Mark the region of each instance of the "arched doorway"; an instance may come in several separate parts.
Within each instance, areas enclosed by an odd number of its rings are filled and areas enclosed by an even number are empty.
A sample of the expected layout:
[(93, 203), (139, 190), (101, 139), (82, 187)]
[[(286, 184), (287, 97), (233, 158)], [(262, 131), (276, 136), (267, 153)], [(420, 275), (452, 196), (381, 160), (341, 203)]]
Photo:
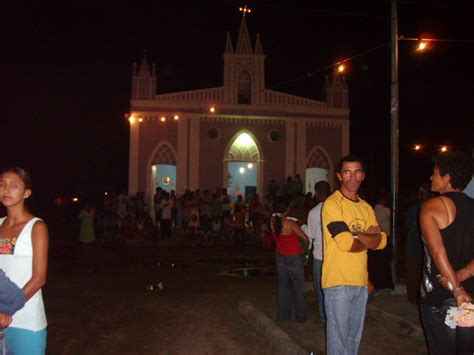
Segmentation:
[(249, 197), (252, 194), (261, 194), (262, 181), (263, 161), (261, 151), (258, 146), (256, 141), (249, 131), (242, 131), (235, 135), (227, 149), (224, 158), (224, 182), (232, 201), (236, 200), (238, 195), (242, 195), (244, 199)]
[(310, 192), (314, 193), (314, 189), (315, 183), (322, 180), (327, 181), (331, 184), (329, 180), (329, 176), (331, 168), (327, 155), (321, 147), (316, 147), (311, 150), (308, 158), (306, 166), (305, 179), (305, 193)]
[(153, 196), (156, 189), (158, 186), (167, 191), (176, 190), (176, 154), (170, 145), (166, 142), (162, 142), (156, 148), (150, 163), (151, 169), (150, 179), (151, 197)]

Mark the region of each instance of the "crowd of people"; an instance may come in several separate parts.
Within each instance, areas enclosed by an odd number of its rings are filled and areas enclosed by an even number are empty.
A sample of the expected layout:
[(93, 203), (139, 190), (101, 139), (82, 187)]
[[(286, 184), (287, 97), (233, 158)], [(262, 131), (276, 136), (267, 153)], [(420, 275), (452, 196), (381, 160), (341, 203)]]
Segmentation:
[[(391, 248), (389, 197), (382, 192), (374, 208), (360, 196), (360, 189), (365, 177), (365, 166), (361, 159), (353, 155), (342, 157), (337, 168), (338, 188), (331, 193), (329, 183), (321, 180), (314, 185), (314, 193), (304, 194), (300, 176), (288, 177), (281, 187), (273, 180), (269, 181), (263, 201), (256, 193), (244, 199), (240, 194), (233, 203), (226, 189), (186, 191), (182, 196), (157, 188), (151, 207), (141, 192), (131, 198), (124, 193), (106, 195), (101, 211), (86, 202), (78, 216), (81, 224), (80, 241), (85, 244), (94, 242), (97, 234), (106, 241), (140, 233), (151, 239), (168, 239), (173, 237), (173, 230), (180, 229), (188, 236), (209, 245), (217, 238), (233, 238), (236, 248), (245, 245), (247, 232), (251, 231), (264, 246), (274, 249), (278, 283), (278, 321), (292, 320), (292, 287), (296, 322), (309, 322), (304, 290), (305, 268), (308, 253), (312, 251), (313, 286), (318, 299), (319, 316), (326, 329), (326, 349), (328, 354), (357, 354), (364, 327), (365, 311), (371, 289), (386, 291), (394, 288), (390, 266)], [(460, 151), (435, 155), (431, 186), (420, 186), (418, 198), (408, 209), (406, 216), (407, 239), (405, 245), (407, 269), (407, 294), (409, 302), (419, 304), (427, 342), (431, 354), (474, 354), (474, 327), (449, 327), (444, 323), (449, 308), (471, 302), (474, 291), (474, 200), (463, 192), (473, 176), (473, 159)], [(5, 169), (0, 176), (0, 200), (6, 209), (6, 217), (0, 218), (0, 344), (15, 354), (44, 354), (46, 347), (46, 319), (41, 290), (46, 281), (48, 258), (48, 232), (45, 222), (29, 213), (26, 202), (32, 193), (30, 175), (21, 168)]]

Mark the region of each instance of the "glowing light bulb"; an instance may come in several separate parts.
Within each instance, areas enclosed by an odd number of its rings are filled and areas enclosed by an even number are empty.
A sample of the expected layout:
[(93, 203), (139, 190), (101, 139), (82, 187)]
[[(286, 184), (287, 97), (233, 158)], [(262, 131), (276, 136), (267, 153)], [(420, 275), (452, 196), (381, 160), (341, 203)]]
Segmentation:
[(244, 174), (245, 170), (245, 168), (244, 167), (240, 167), (239, 170), (240, 174)]
[(339, 64), (337, 71), (338, 69), (338, 73), (343, 73), (345, 70), (345, 68), (343, 64), (341, 64), (340, 66)]
[(415, 145), (414, 148), (414, 150), (420, 150), (421, 148), (421, 146), (419, 145)]
[(209, 112), (214, 113), (215, 113), (215, 109), (216, 110), (214, 106), (212, 106), (209, 108)]
[(420, 41), (417, 48), (417, 51), (424, 51), (427, 47), (427, 42)]
[(440, 150), (442, 151), (440, 152), (445, 152), (449, 149), (445, 146), (442, 146)]
[(248, 163), (247, 165), (248, 169), (252, 169), (253, 168), (253, 164), (252, 163)]
[(140, 123), (143, 122), (143, 118), (141, 117), (139, 117), (138, 119), (138, 123), (139, 121)]
[(161, 122), (165, 122), (166, 120), (166, 119), (163, 115), (160, 119)]
[(177, 115), (174, 115), (174, 120), (179, 120), (179, 115), (175, 114)]
[(136, 120), (137, 119), (133, 116), (130, 116), (128, 120), (129, 120), (130, 124), (134, 124)]

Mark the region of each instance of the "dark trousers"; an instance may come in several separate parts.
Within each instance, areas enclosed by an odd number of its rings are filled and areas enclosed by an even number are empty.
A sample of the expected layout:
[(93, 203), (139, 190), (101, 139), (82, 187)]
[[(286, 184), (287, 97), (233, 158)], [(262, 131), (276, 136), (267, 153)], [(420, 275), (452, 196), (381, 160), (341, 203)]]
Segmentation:
[(407, 298), (410, 303), (415, 304), (418, 302), (420, 286), (421, 286), (422, 274), (423, 262), (421, 259), (417, 259), (411, 258), (407, 256), (406, 259), (406, 270)]
[(421, 304), (420, 306), (422, 322), (427, 342), (428, 342), (429, 352), (432, 355), (445, 355), (452, 354), (461, 355), (474, 353), (474, 327), (457, 327), (453, 330), (445, 324), (445, 319), (447, 311), (450, 305), (456, 305), (454, 300), (448, 300), (445, 306), (439, 307), (432, 307)]
[(291, 285), (292, 283), (295, 308), (295, 315), (296, 321), (302, 323), (306, 322), (308, 318), (304, 293), (304, 286), (305, 282), (304, 273), (304, 256), (300, 254), (296, 255), (286, 256), (276, 253), (275, 258), (278, 277), (278, 321), (287, 321), (291, 320)]
[(375, 289), (394, 289), (391, 270), (392, 249), (391, 244), (388, 239), (386, 248), (379, 250), (368, 250), (368, 264), (369, 280), (373, 285)]
[(167, 239), (171, 238), (171, 234), (172, 220), (170, 219), (161, 219), (160, 223), (161, 227), (161, 238), (163, 239)]

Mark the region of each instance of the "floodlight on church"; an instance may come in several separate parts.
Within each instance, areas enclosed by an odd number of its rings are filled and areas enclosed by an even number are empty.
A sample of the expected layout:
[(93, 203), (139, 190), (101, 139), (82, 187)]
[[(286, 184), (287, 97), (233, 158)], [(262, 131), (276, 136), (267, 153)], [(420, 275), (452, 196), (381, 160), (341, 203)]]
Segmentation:
[(440, 149), (441, 152), (446, 152), (448, 150), (447, 146), (442, 146)]
[(252, 145), (253, 144), (253, 140), (247, 133), (243, 133), (239, 135), (235, 142), (236, 145), (240, 147), (247, 147)]
[(211, 106), (209, 109), (210, 114), (211, 113), (215, 113), (216, 109), (215, 110), (215, 106)]
[(162, 116), (160, 119), (161, 122), (165, 122), (166, 121), (166, 117)]
[(130, 123), (130, 124), (134, 124), (136, 120), (137, 119), (133, 116), (130, 116), (128, 119)]
[(174, 115), (174, 118), (173, 116), (174, 120), (179, 120), (179, 115), (175, 114), (177, 115)]
[(141, 117), (139, 117), (138, 119), (138, 123), (139, 121), (140, 123), (143, 122), (143, 118)]
[(421, 145), (414, 145), (413, 149), (417, 151), (419, 151), (421, 149)]
[(337, 69), (338, 73), (341, 74), (345, 71), (345, 66), (342, 64), (340, 64)]

